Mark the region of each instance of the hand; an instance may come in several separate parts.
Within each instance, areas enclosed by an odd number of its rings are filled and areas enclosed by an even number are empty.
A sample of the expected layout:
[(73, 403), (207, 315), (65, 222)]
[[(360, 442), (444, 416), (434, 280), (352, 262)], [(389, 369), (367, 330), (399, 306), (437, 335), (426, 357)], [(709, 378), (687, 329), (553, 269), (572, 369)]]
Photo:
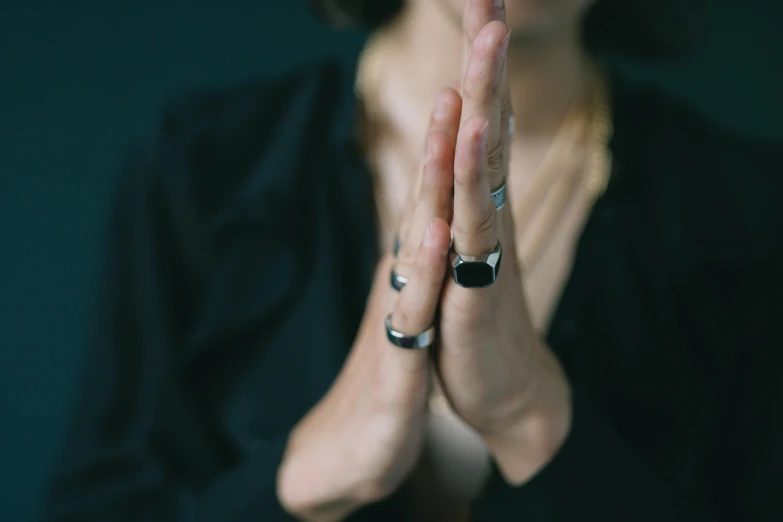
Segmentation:
[(454, 171), (453, 250), (464, 255), (482, 255), (494, 250), (499, 239), (505, 253), (497, 281), (488, 288), (462, 288), (449, 278), (445, 286), (441, 305), (440, 330), (441, 348), (437, 355), (436, 366), (445, 393), (456, 413), (481, 434), (506, 478), (513, 482), (524, 482), (548, 462), (564, 440), (570, 425), (569, 386), (557, 361), (535, 333), (527, 308), (516, 257), (512, 217), (509, 204), (497, 212), (489, 193), (502, 184), (508, 175), (510, 98), (506, 77), (506, 53), (510, 35), (504, 23), (504, 7), (495, 8), (490, 0), (468, 0), (464, 14), (465, 35), (471, 49), (463, 83), (462, 119), (457, 139)]
[(443, 110), (433, 115), (428, 142), (428, 158), (424, 165), (417, 204), (412, 206), (407, 237), (415, 240), (415, 251), (405, 268), (409, 281), (398, 295), (390, 286), (389, 276), (394, 260), (389, 254), (379, 263), (373, 287), (357, 338), (344, 366), (330, 390), (293, 430), (278, 476), (278, 496), (288, 511), (303, 520), (323, 522), (341, 520), (364, 505), (378, 501), (395, 491), (414, 468), (422, 450), (428, 397), (430, 392), (431, 359), (428, 349), (410, 350), (393, 346), (386, 337), (385, 320), (390, 309), (393, 328), (407, 335), (418, 335), (433, 325), (442, 289), (450, 240), (449, 219), (455, 138), (459, 120), (459, 97), (452, 91), (442, 104)]

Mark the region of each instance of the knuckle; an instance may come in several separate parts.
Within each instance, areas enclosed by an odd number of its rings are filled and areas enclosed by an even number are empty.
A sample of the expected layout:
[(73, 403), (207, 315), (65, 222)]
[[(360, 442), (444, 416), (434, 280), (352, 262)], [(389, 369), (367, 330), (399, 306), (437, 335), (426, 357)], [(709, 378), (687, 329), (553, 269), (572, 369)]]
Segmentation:
[(455, 177), (454, 179), (455, 183), (463, 186), (470, 187), (477, 184), (481, 179), (483, 175), (480, 168), (476, 165), (469, 166), (471, 167), (455, 169)]
[(469, 226), (461, 220), (455, 219), (452, 226), (454, 231), (455, 236), (470, 236), (473, 232), (473, 228)]
[(411, 319), (410, 313), (403, 307), (398, 307), (395, 316), (395, 318), (392, 324), (394, 328), (401, 331), (406, 332), (409, 327)]
[(494, 232), (495, 226), (496, 212), (494, 207), (488, 206), (483, 212), (481, 218), (477, 223), (476, 232), (479, 235), (483, 236)]
[(408, 267), (412, 264), (415, 258), (414, 252), (411, 245), (409, 240), (408, 242), (404, 243), (399, 252), (398, 253), (398, 260), (395, 266), (395, 271), (400, 275), (407, 275), (408, 271)]
[(474, 221), (467, 222), (455, 219), (453, 226), (455, 234), (463, 237), (480, 236), (484, 236), (494, 232), (495, 226), (496, 212), (493, 206), (489, 206), (487, 209), (482, 211), (480, 218)]
[(463, 83), (463, 97), (471, 99), (475, 99), (479, 97), (482, 89), (483, 80), (481, 76), (475, 73), (471, 68), (466, 74)]
[(499, 140), (487, 153), (487, 166), (489, 170), (496, 171), (501, 170), (505, 166), (506, 156), (506, 148), (502, 140)]

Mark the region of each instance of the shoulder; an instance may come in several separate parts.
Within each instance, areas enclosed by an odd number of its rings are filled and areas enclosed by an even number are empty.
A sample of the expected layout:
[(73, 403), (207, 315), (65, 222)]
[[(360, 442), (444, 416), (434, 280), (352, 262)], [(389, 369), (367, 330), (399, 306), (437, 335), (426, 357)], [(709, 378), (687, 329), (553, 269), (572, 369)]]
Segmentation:
[(345, 73), (343, 64), (337, 59), (325, 59), (305, 64), (281, 75), (251, 79), (221, 88), (202, 89), (180, 97), (168, 105), (145, 146), (147, 175), (162, 176), (179, 186), (186, 186), (201, 210), (214, 212), (228, 204), (241, 204), (242, 197), (251, 197), (255, 191), (246, 191), (248, 182), (261, 191), (269, 185), (285, 183), (287, 175), (298, 168), (303, 158), (314, 160), (325, 151), (330, 138), (340, 131), (341, 110), (345, 96)]
[(728, 258), (763, 257), (780, 247), (777, 231), (783, 224), (783, 211), (779, 205), (783, 194), (783, 144), (744, 136), (726, 128), (678, 97), (655, 87), (621, 81), (620, 116), (616, 131), (631, 135), (617, 138), (626, 151), (617, 151), (637, 173), (645, 190), (644, 202), (658, 226), (663, 239), (673, 251), (698, 251), (699, 255)]
[(783, 296), (783, 242), (779, 231), (783, 228), (783, 147), (778, 143), (743, 136), (715, 123), (712, 119), (679, 98), (656, 88), (642, 85), (623, 85), (616, 132), (619, 174), (634, 179), (623, 195), (631, 219), (623, 221), (624, 239), (638, 251), (646, 274), (669, 299), (663, 299), (663, 315), (670, 314), (682, 323), (679, 327), (690, 348), (729, 375), (736, 370), (737, 357), (763, 357), (765, 345), (780, 341), (775, 313)]
[(166, 105), (154, 127), (132, 146), (125, 158), (112, 196), (111, 225), (115, 237), (118, 229), (136, 229), (137, 234), (125, 234), (129, 240), (166, 234), (183, 265), (194, 265), (195, 277), (210, 268), (215, 242), (225, 231), (248, 227), (287, 233), (281, 225), (293, 225), (291, 220), (271, 226), (295, 202), (303, 181), (302, 176), (318, 164), (329, 151), (331, 142), (345, 133), (346, 105), (352, 97), (349, 64), (342, 57), (327, 57), (300, 66), (283, 74), (247, 80), (223, 87), (199, 89), (178, 97)]
[[(349, 127), (346, 122), (352, 74), (344, 60), (328, 58), (301, 66), (280, 76), (252, 79), (222, 88), (202, 89), (178, 98), (163, 111), (154, 130), (132, 150), (116, 186), (112, 207), (110, 249), (116, 256), (143, 252), (156, 265), (166, 269), (155, 279), (175, 291), (173, 299), (195, 317), (192, 323), (198, 326), (195, 345), (226, 331), (238, 329), (288, 304), (306, 279), (301, 276), (308, 258), (304, 255), (315, 224), (331, 217), (322, 206), (301, 203), (328, 186), (329, 179), (314, 183), (329, 165), (324, 160)], [(247, 292), (247, 288), (263, 288), (264, 292)], [(145, 266), (134, 266), (132, 270), (145, 270)], [(292, 219), (292, 208), (299, 209)]]
[[(167, 104), (152, 129), (133, 144), (125, 158), (115, 186), (112, 205), (113, 223), (166, 231), (180, 242), (184, 257), (201, 257), (200, 251), (208, 251), (210, 238), (237, 221), (271, 222), (280, 209), (296, 197), (302, 174), (311, 165), (317, 165), (329, 151), (330, 143), (345, 133), (352, 71), (343, 57), (324, 57), (278, 75), (248, 79), (229, 86), (198, 89), (177, 97)], [(142, 216), (153, 216), (144, 222)]]

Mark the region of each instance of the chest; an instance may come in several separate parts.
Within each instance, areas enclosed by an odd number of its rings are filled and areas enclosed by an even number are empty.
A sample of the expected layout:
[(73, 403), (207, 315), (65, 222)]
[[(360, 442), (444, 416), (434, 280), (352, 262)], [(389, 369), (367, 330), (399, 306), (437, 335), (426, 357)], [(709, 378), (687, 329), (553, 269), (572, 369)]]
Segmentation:
[[(586, 392), (643, 458), (665, 475), (676, 475), (685, 483), (704, 455), (693, 449), (701, 444), (692, 437), (713, 423), (714, 413), (708, 408), (710, 387), (699, 382), (699, 350), (705, 348), (689, 340), (700, 336), (685, 331), (676, 311), (676, 299), (666, 281), (633, 245), (621, 224), (627, 224), (627, 216), (602, 200), (581, 225), (575, 219), (570, 243), (571, 259), (561, 267), (561, 289), (552, 294), (548, 325), (541, 328), (566, 369), (573, 384)], [(346, 223), (372, 223), (365, 215), (345, 216), (346, 205), (332, 203), (333, 190), (325, 191), (318, 219), (311, 227), (301, 229), (304, 248), (295, 255), (305, 258), (280, 293), (280, 304), (253, 311), (253, 299), (239, 299), (227, 292), (216, 296), (213, 305), (227, 317), (246, 316), (245, 322), (222, 334), (220, 346), (235, 353), (235, 363), (220, 378), (231, 391), (226, 394), (223, 411), (226, 426), (241, 444), (251, 446), (288, 432), (323, 395), (341, 369), (361, 317), (368, 288), (358, 272), (372, 272), (372, 255), (361, 255), (359, 264), (346, 264), (346, 253), (368, 247), (377, 237), (371, 229), (346, 231)], [(483, 446), (458, 422), (433, 414), (429, 446), (440, 455), (439, 480), (460, 476), (471, 480), (449, 486), (451, 496), (470, 497), (481, 484), (488, 462)], [(259, 271), (269, 257), (264, 248), (227, 250), (226, 266), (231, 267), (220, 282), (221, 288), (238, 288), (246, 297), (265, 293), (274, 271)], [(262, 279), (247, 278), (247, 273), (264, 273)]]

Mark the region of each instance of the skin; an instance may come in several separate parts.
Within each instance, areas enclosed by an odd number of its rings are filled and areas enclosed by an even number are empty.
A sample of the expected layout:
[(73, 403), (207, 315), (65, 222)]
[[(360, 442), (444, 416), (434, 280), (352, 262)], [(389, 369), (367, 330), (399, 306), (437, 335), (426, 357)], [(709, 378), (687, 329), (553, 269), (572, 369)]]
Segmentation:
[[(548, 238), (537, 268), (525, 267), (525, 291), (536, 330), (545, 331), (571, 266), (574, 247), (591, 205), (577, 194), (568, 204), (555, 231), (542, 231), (546, 204), (531, 210), (520, 204), (533, 185), (554, 185), (558, 173), (568, 169), (580, 169), (586, 162), (584, 146), (570, 154), (571, 164), (544, 171), (539, 168), (571, 106), (589, 90), (585, 67), (590, 61), (582, 46), (579, 31), (582, 16), (594, 0), (507, 0), (506, 14), (511, 32), (505, 75), (515, 119), (514, 139), (508, 145), (512, 159), (507, 178), (519, 250), (525, 251), (542, 233)], [(444, 86), (451, 86), (460, 93), (471, 50), (470, 30), (459, 8), (472, 5), (468, 0), (407, 0), (405, 12), (392, 25), (376, 36), (378, 52), (382, 56), (377, 90), (370, 104), (381, 112), (375, 119), (381, 135), (370, 155), (376, 170), (381, 223), (382, 249), (390, 248), (395, 234), (406, 235), (416, 198), (418, 166), (421, 160), (422, 143), (426, 142), (429, 116), (438, 94)]]
[[(440, 304), (440, 344), (434, 362), (437, 375), (454, 411), (481, 436), (507, 479), (514, 484), (526, 481), (552, 457), (567, 433), (570, 415), (568, 386), (556, 360), (541, 342), (529, 314), (519, 270), (513, 262), (503, 266), (498, 282), (487, 289), (464, 289), (446, 277)], [(398, 269), (402, 274), (421, 242), (418, 232), (424, 223), (450, 219), (454, 251), (469, 255), (478, 255), (492, 250), (499, 239), (508, 252), (515, 252), (516, 239), (510, 205), (497, 212), (488, 194), (509, 176), (509, 117), (511, 113), (511, 98), (507, 74), (510, 33), (505, 21), (505, 7), (497, 8), (490, 1), (474, 0), (465, 3), (464, 32), (470, 49), (460, 94), (449, 89), (439, 95), (436, 106), (444, 105), (461, 116), (459, 126), (445, 132), (438, 130), (429, 134), (430, 162), (438, 156), (432, 150), (445, 151), (455, 150), (453, 178), (448, 174), (440, 183), (453, 190), (453, 209), (447, 196), (432, 203), (420, 197), (412, 212), (410, 231), (405, 234)], [(450, 189), (437, 192), (451, 195)]]
[[(395, 261), (389, 253), (380, 262), (360, 331), (343, 369), (326, 395), (294, 429), (278, 473), (278, 495), (285, 509), (302, 521), (341, 521), (353, 512), (398, 490), (419, 461), (426, 435), (427, 402), (433, 370), (455, 413), (479, 435), (508, 482), (522, 485), (549, 462), (567, 436), (571, 417), (569, 385), (558, 363), (538, 335), (523, 281), (513, 255), (518, 237), (510, 204), (497, 213), (488, 194), (506, 178), (510, 185), (527, 170), (508, 164), (514, 143), (507, 129), (513, 102), (515, 118), (528, 117), (514, 138), (532, 141), (552, 135), (557, 114), (582, 83), (567, 64), (580, 62), (578, 45), (569, 56), (568, 32), (567, 13), (581, 0), (535, 3), (527, 0), (510, 3), (509, 10), (517, 27), (527, 27), (542, 40), (522, 39), (534, 48), (527, 51), (509, 37), (505, 7), (494, 7), (492, 0), (465, 0), (462, 31), (447, 43), (466, 52), (459, 60), (457, 89), (446, 89), (437, 94), (422, 140), (428, 144), (420, 174), (408, 177), (408, 201), (402, 201), (394, 229), (405, 239), (395, 267), (410, 280), (399, 294), (391, 290), (387, 277)], [(452, 234), (454, 250), (471, 256), (489, 252), (499, 239), (506, 253), (498, 282), (486, 289), (464, 289), (448, 278), (448, 249)], [(408, 32), (422, 23), (422, 13), (437, 13), (442, 24), (450, 23), (442, 8), (457, 5), (456, 0), (413, 0), (408, 12), (388, 35), (389, 71), (394, 71), (394, 44), (430, 37)], [(412, 336), (424, 331), (437, 319), (438, 350), (400, 350), (388, 343), (383, 324), (389, 309), (394, 328)], [(543, 56), (558, 57), (560, 66), (538, 69), (541, 77), (516, 91), (510, 87), (512, 78), (530, 78)], [(568, 87), (549, 91), (539, 104), (515, 105), (570, 75), (577, 79)], [(579, 230), (577, 217), (561, 236), (570, 244)], [(421, 97), (416, 98), (406, 99), (413, 108)], [(558, 50), (545, 50), (547, 42)], [(514, 59), (520, 66), (512, 73)]]

